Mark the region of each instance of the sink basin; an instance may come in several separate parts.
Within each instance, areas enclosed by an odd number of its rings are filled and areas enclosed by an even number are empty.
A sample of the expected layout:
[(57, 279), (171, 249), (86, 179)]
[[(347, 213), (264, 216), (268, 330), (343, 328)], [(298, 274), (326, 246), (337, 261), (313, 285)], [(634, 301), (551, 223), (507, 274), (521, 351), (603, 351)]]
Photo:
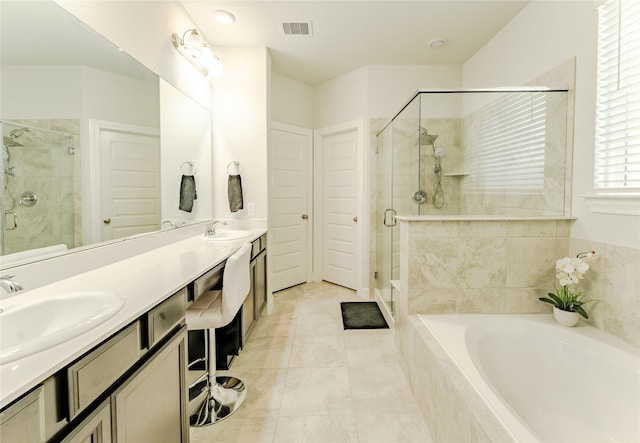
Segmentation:
[(17, 298), (8, 300), (0, 305), (0, 364), (5, 364), (26, 356), (34, 354), (71, 339), (94, 328), (107, 320), (117, 313), (124, 305), (125, 301), (111, 292), (101, 291), (84, 291), (44, 297), (22, 302)]
[(213, 241), (219, 240), (217, 241), (228, 240), (236, 240), (251, 237), (253, 233), (247, 230), (228, 230), (226, 231), (222, 231), (218, 232), (212, 236), (204, 236), (203, 239)]

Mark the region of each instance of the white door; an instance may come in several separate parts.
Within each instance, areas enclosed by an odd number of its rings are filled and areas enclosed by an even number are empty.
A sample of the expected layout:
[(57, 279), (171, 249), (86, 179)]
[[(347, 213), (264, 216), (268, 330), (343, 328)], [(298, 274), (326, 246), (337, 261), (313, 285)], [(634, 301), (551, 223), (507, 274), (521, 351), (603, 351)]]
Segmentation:
[(310, 271), (311, 216), (310, 211), (311, 179), (310, 154), (312, 147), (312, 134), (310, 130), (274, 123), (271, 130), (270, 166), (269, 245), (271, 268), (271, 291), (276, 291), (302, 283), (307, 282)]
[(160, 229), (161, 215), (160, 166), (160, 144), (159, 137), (102, 129), (99, 136), (100, 152), (100, 164), (102, 181), (101, 196), (101, 208), (102, 240), (116, 239)]
[(357, 289), (359, 260), (358, 243), (359, 232), (357, 223), (357, 219), (360, 202), (358, 196), (358, 171), (357, 166), (358, 132), (356, 128), (322, 137), (322, 206), (323, 210), (322, 233), (322, 279), (352, 289)]

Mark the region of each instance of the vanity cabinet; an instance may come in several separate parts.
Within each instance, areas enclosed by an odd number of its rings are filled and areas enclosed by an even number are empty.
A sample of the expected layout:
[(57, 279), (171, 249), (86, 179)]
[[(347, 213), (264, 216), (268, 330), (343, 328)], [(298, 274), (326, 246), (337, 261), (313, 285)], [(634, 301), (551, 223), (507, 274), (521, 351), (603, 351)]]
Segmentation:
[(267, 237), (265, 234), (252, 242), (252, 251), (250, 265), (250, 271), (251, 285), (249, 293), (242, 307), (242, 347), (244, 347), (253, 327), (254, 323), (258, 318), (264, 308), (267, 298), (266, 252), (267, 245), (266, 241)]
[(189, 441), (189, 425), (187, 403), (187, 328), (185, 322), (187, 291), (184, 287), (154, 307), (77, 359), (55, 373), (31, 391), (9, 405), (0, 412), (0, 442), (14, 443), (145, 443), (184, 443)]
[(186, 384), (187, 338), (187, 329), (184, 325), (178, 333), (155, 354), (154, 358), (150, 359), (131, 376), (111, 396), (113, 415), (113, 432), (116, 443), (139, 443), (144, 442), (163, 443), (188, 442), (188, 416), (186, 395), (183, 388)]
[(41, 424), (42, 408), (41, 404), (42, 390), (42, 385), (38, 387), (4, 410), (0, 414), (0, 442), (44, 442), (44, 431)]
[(110, 400), (106, 400), (91, 414), (84, 420), (69, 434), (62, 440), (62, 443), (108, 443), (112, 442), (111, 427), (111, 413)]

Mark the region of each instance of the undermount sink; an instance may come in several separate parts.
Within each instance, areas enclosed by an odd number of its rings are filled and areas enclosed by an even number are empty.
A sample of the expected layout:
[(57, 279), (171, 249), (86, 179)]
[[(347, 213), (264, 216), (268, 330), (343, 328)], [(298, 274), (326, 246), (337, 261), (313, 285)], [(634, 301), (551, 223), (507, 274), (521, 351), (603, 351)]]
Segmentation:
[(124, 306), (125, 301), (111, 292), (101, 291), (84, 291), (64, 294), (40, 297), (22, 302), (18, 299), (19, 295), (0, 304), (0, 364), (5, 364), (36, 353), (71, 339), (96, 327), (115, 315)]
[(204, 240), (213, 240), (211, 241), (220, 240), (236, 240), (251, 237), (253, 233), (248, 230), (228, 230), (226, 231), (222, 231), (218, 232), (211, 236), (204, 236)]

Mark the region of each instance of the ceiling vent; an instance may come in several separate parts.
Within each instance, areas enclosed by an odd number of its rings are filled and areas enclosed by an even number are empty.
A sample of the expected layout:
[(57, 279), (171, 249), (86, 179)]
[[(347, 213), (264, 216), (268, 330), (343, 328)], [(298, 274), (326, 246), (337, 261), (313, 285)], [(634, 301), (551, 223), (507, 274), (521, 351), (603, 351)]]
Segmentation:
[(289, 36), (293, 35), (310, 36), (312, 33), (311, 22), (281, 22), (281, 29), (284, 35)]

